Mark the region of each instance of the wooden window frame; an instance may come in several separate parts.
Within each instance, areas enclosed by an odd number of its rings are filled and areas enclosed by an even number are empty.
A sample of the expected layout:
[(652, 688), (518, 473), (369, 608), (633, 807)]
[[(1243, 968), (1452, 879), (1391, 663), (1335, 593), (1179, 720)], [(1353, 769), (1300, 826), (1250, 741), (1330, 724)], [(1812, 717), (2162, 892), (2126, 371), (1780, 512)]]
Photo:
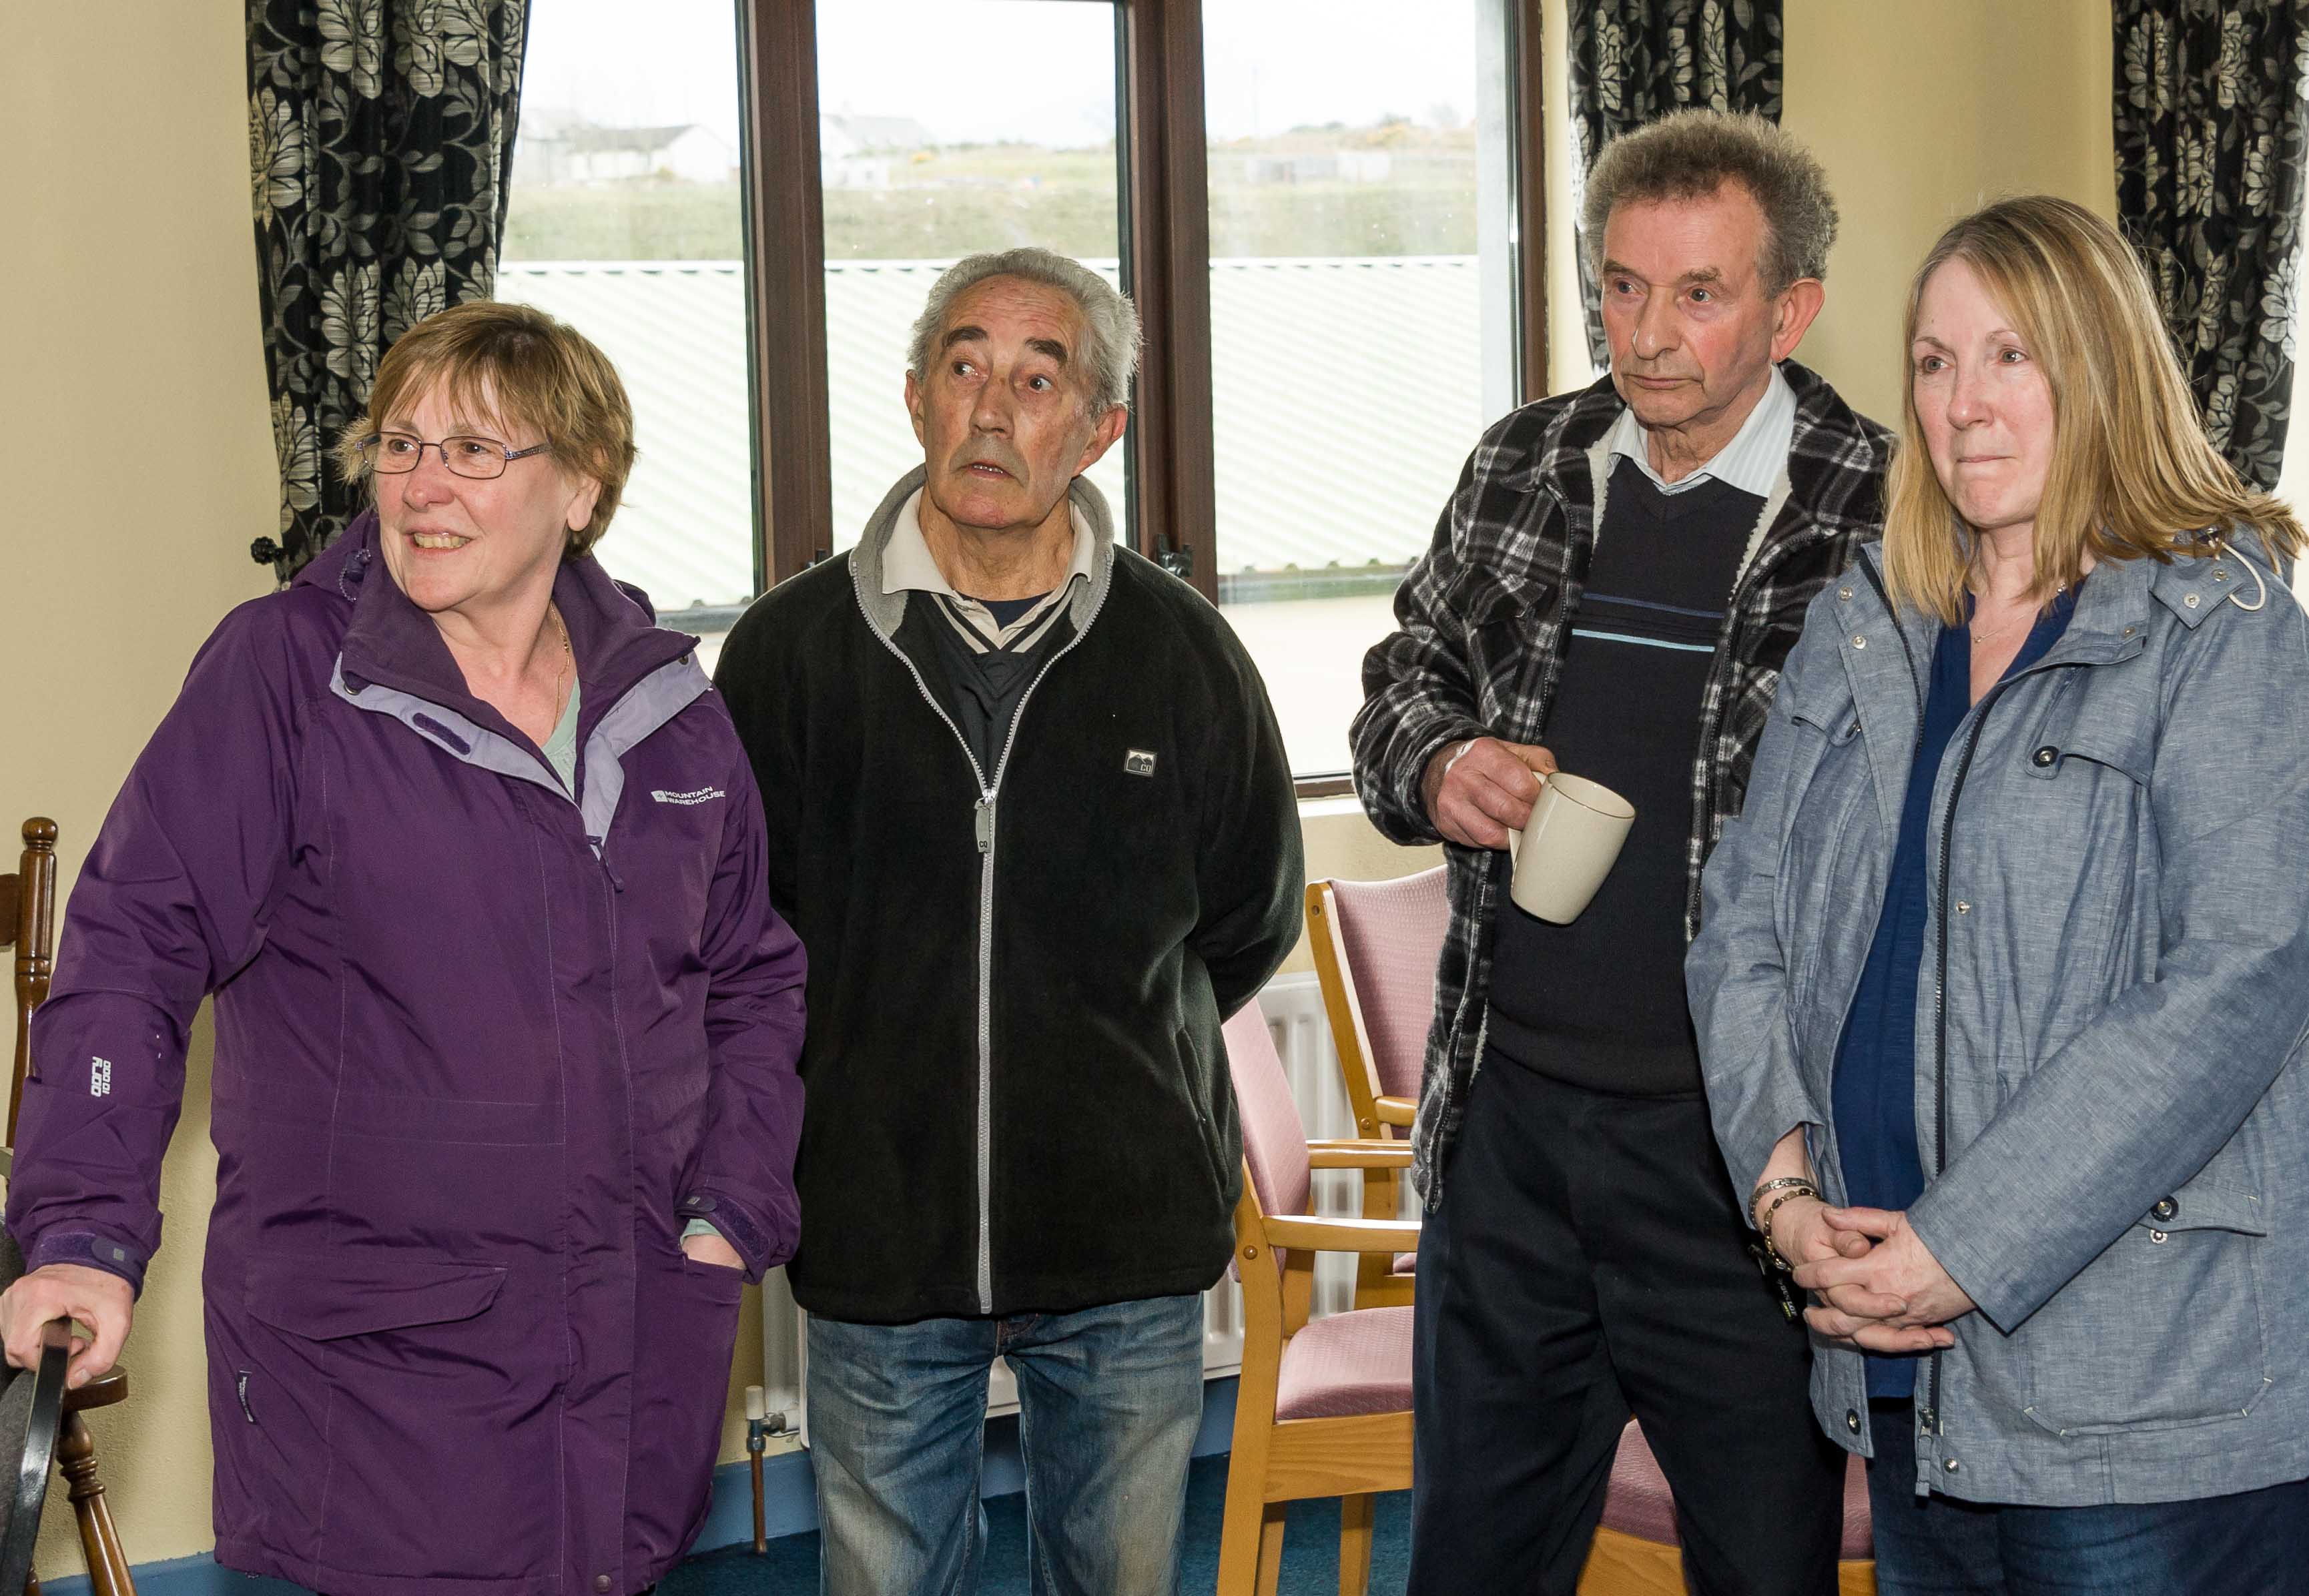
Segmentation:
[[(1119, 185), (1125, 281), (1139, 311), (1146, 342), (1125, 441), (1134, 503), (1133, 539), (1137, 548), (1217, 602), (1207, 177), (1201, 0), (1060, 0), (1115, 7), (1121, 117)], [(737, 0), (742, 73), (748, 326), (760, 585), (765, 589), (829, 556), (834, 548), (815, 4), (812, 0)], [(1513, 146), (1519, 401), (1547, 392), (1544, 114), (1541, 0), (1503, 0)], [(1302, 798), (1352, 792), (1347, 777), (1323, 773), (1296, 781)]]

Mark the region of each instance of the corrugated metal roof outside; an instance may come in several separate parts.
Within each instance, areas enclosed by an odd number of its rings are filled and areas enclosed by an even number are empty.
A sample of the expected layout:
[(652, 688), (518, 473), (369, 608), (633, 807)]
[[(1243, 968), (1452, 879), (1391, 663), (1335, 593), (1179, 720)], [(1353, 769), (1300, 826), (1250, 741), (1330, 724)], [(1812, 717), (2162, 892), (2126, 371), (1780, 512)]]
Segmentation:
[[(1212, 273), (1217, 548), (1221, 573), (1402, 565), (1420, 553), (1482, 426), (1479, 278), (1474, 256), (1216, 260)], [(598, 343), (619, 369), (634, 402), (639, 459), (602, 556), (613, 573), (646, 589), (663, 610), (741, 603), (756, 591), (743, 269), (735, 262), (505, 263), (497, 291), (564, 318)], [(831, 263), (826, 272), (835, 523), (845, 547), (892, 482), (921, 461), (902, 400), (907, 333), (944, 262)], [(1122, 450), (1118, 446), (1091, 474), (1118, 507), (1123, 499)], [(1089, 262), (1112, 280), (1115, 263)]]

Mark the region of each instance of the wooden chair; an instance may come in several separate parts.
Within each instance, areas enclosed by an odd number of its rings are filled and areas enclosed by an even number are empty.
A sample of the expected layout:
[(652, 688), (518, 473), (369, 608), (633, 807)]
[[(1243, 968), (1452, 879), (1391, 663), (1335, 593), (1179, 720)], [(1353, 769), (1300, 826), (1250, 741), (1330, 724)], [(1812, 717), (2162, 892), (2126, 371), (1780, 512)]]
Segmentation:
[(1226, 1024), (1225, 1045), (1244, 1129), (1244, 1180), (1235, 1214), (1236, 1272), (1242, 1287), (1244, 1336), (1217, 1581), (1217, 1596), (1273, 1596), (1279, 1578), (1286, 1503), (1303, 1498), (1342, 1497), (1339, 1589), (1343, 1596), (1361, 1596), (1368, 1588), (1375, 1492), (1408, 1488), (1411, 1482), (1412, 1307), (1390, 1305), (1309, 1320), (1317, 1251), (1374, 1252), (1385, 1255), (1416, 1247), (1417, 1223), (1371, 1218), (1317, 1218), (1307, 1215), (1312, 1169), (1407, 1169), (1411, 1149), (1403, 1142), (1308, 1141), (1266, 1021), (1254, 1001)]
[[(1686, 1590), (1673, 1502), (1666, 1481), (1635, 1421), (1624, 1428), (1611, 1474), (1602, 1520), (1578, 1588), (1578, 1596), (1684, 1596)], [(1838, 1585), (1838, 1596), (1876, 1596), (1872, 1542), (1864, 1464), (1856, 1455), (1847, 1460)]]
[[(21, 828), (24, 845), (18, 872), (0, 877), (0, 945), (13, 945), (16, 1019), (12, 1082), (6, 1114), (6, 1167), (12, 1168), (23, 1084), (30, 1076), (30, 1022), (33, 1012), (48, 995), (52, 976), (56, 931), (56, 824), (48, 818), (34, 816)], [(95, 1596), (135, 1596), (129, 1566), (99, 1480), (95, 1445), (82, 1414), (125, 1400), (128, 1393), (128, 1371), (117, 1364), (105, 1375), (63, 1393), (63, 1424), (55, 1446), (55, 1458), (65, 1477)]]
[[(1306, 922), (1328, 1020), (1358, 1136), (1367, 1140), (1406, 1138), (1417, 1105), (1427, 1036), (1433, 1012), (1435, 970), (1449, 921), (1443, 866), (1408, 876), (1379, 882), (1319, 881), (1306, 888)], [(1395, 1257), (1366, 1253), (1358, 1264), (1356, 1307), (1405, 1305), (1413, 1299), (1415, 1253)], [(1367, 1219), (1393, 1220), (1402, 1212), (1400, 1171), (1373, 1168), (1364, 1172), (1362, 1213)]]
[[(1381, 1140), (1405, 1135), (1414, 1117), (1433, 1005), (1434, 971), (1449, 920), (1443, 867), (1409, 876), (1380, 882), (1321, 881), (1307, 888), (1307, 925), (1345, 1084), (1360, 1137)], [(1603, 1518), (1579, 1586), (1580, 1596), (1682, 1596), (1684, 1588), (1673, 1501), (1639, 1427), (1631, 1421), (1623, 1431), (1610, 1477)], [(1864, 1473), (1855, 1459), (1847, 1472), (1839, 1596), (1873, 1596), (1874, 1578)], [(1393, 1256), (1365, 1251), (1359, 1268), (1356, 1308), (1410, 1303), (1415, 1251)], [(1399, 1212), (1398, 1171), (1402, 1165), (1365, 1164), (1363, 1213), (1368, 1221), (1391, 1220)], [(1246, 1318), (1250, 1317), (1251, 1294), (1246, 1284)]]

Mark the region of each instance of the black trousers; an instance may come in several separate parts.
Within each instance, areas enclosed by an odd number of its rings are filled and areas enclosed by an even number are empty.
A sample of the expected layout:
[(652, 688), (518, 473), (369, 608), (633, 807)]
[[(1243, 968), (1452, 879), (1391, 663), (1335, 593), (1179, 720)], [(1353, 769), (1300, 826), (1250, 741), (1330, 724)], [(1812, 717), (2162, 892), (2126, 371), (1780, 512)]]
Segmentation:
[(1418, 1259), (1414, 1361), (1414, 1478), (1409, 1592), (1415, 1596), (1570, 1596), (1593, 1540), (1620, 1432), (1637, 1418), (1676, 1498), (1688, 1586), (1700, 1596), (1833, 1596), (1845, 1455), (1818, 1430), (1807, 1398), (1810, 1349), (1744, 1249), (1748, 1236), (1699, 1094), (1665, 1098), (1615, 1097), (1554, 1082), (1491, 1054), (1477, 1076), (1446, 1176), (1442, 1203), (1425, 1217)]

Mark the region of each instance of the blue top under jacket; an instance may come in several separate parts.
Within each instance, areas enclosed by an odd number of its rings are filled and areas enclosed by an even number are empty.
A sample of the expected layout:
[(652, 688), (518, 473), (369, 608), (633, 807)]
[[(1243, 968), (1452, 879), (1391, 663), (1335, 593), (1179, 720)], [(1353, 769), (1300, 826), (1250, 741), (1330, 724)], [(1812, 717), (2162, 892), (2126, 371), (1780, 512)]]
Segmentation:
[[(1917, 997), (1924, 954), (1930, 888), (1927, 877), (1927, 841), (1933, 795), (1944, 753), (1971, 710), (1969, 625), (1941, 628), (1935, 646), (1915, 758), (1910, 770), (1885, 902), (1838, 1049), (1831, 1093), (1846, 1201), (1853, 1205), (1905, 1212), (1922, 1194), (1925, 1185), (1918, 1147), (1915, 1110)], [(2004, 674), (2007, 677), (2040, 660), (2065, 630), (2075, 603), (2075, 590), (2063, 590), (2038, 619)], [(1907, 1356), (1869, 1357), (1866, 1386), (1871, 1398), (1907, 1398), (1913, 1395), (1916, 1359)]]

